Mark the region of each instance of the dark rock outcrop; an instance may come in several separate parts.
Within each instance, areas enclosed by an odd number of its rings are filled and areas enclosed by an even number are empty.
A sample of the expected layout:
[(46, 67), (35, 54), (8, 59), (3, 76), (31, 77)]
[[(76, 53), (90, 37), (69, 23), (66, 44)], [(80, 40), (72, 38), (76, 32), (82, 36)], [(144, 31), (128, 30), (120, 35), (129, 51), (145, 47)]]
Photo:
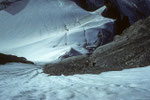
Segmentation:
[(127, 16), (129, 19), (130, 24), (133, 24), (140, 19), (146, 18), (146, 17), (150, 16), (150, 1), (148, 0), (105, 0), (105, 3), (104, 3), (106, 6), (107, 7), (105, 11), (106, 11), (105, 14), (106, 12), (105, 16), (112, 15), (114, 16), (112, 17), (113, 16), (109, 16), (113, 18), (115, 17), (115, 19), (120, 16), (122, 18), (123, 16)]
[(6, 9), (8, 7), (12, 4), (16, 2), (21, 1), (22, 0), (2, 0), (4, 1), (0, 2), (0, 10)]
[(114, 32), (117, 36), (117, 34), (121, 34), (122, 33), (124, 29), (128, 28), (129, 26), (133, 24), (137, 21), (144, 18), (148, 17), (150, 14), (150, 1), (148, 0), (71, 0), (73, 1), (77, 4), (82, 8), (85, 10), (90, 11), (94, 11), (101, 7), (105, 5), (106, 7), (106, 8), (102, 14), (103, 16), (108, 18), (112, 18), (116, 20), (115, 23), (115, 30)]
[(104, 0), (71, 0), (73, 1), (78, 5), (85, 10), (90, 11), (94, 11), (103, 6), (104, 4)]
[(75, 57), (71, 57), (64, 60), (58, 63), (53, 64), (49, 64), (43, 69), (44, 71), (44, 73), (46, 73), (50, 75), (59, 75), (64, 74), (64, 75), (83, 74), (97, 74), (106, 71), (122, 70), (122, 69), (138, 67), (143, 67), (149, 65), (150, 65), (150, 28), (149, 30), (150, 24), (150, 17), (146, 18), (148, 19), (138, 21), (132, 26), (128, 29), (124, 31), (122, 35), (118, 38), (117, 38), (112, 42), (96, 49), (92, 55), (86, 55)]
[(17, 63), (21, 63), (34, 64), (33, 62), (29, 61), (25, 58), (23, 57), (19, 57), (12, 55), (8, 55), (0, 53), (0, 65), (3, 64), (16, 62)]
[(120, 11), (118, 7), (116, 7), (118, 6), (114, 4), (109, 0), (105, 0), (104, 3), (104, 4), (106, 7), (106, 9), (102, 12), (102, 16), (109, 18), (115, 19), (114, 30), (114, 32), (117, 36), (117, 34), (121, 34), (122, 33), (124, 29), (128, 28), (130, 25), (129, 19), (128, 16), (122, 15), (124, 16), (122, 16)]
[(76, 50), (72, 48), (70, 50), (63, 55), (58, 58), (61, 60), (74, 56), (76, 56), (83, 55), (81, 53)]
[(104, 4), (106, 7), (104, 11), (102, 13), (103, 16), (109, 18), (115, 19), (120, 18), (120, 12), (116, 5), (115, 5), (109, 0), (104, 0)]
[(12, 15), (14, 15), (18, 13), (24, 9), (26, 7), (30, 0), (4, 0), (0, 1), (0, 11), (3, 10)]
[(114, 7), (115, 5), (119, 11), (121, 16), (128, 16), (130, 23), (131, 24), (132, 24), (140, 19), (142, 19), (148, 17), (150, 14), (150, 1), (148, 0), (108, 0), (106, 1), (110, 1), (112, 5), (113, 3)]

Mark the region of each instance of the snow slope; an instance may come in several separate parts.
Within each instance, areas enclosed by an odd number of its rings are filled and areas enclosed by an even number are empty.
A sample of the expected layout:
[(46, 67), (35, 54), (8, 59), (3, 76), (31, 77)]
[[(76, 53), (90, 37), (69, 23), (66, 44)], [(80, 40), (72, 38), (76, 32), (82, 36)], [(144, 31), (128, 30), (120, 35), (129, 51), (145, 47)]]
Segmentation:
[[(0, 52), (14, 54), (28, 58), (28, 59), (36, 62), (51, 61), (56, 59), (67, 51), (72, 47), (81, 52), (82, 54), (87, 52), (82, 46), (87, 42), (92, 45), (96, 41), (98, 32), (102, 29), (107, 29), (107, 31), (112, 32), (113, 28), (113, 21), (109, 19), (103, 18), (100, 14), (104, 8), (98, 9), (97, 11), (90, 13), (84, 10), (79, 7), (73, 2), (69, 0), (29, 0), (28, 4), (25, 0), (21, 1), (21, 3), (25, 7), (20, 9), (20, 3), (14, 4), (10, 7), (0, 12)], [(49, 76), (43, 73), (42, 72), (42, 66), (38, 66), (34, 65), (12, 63), (10, 64), (0, 66), (0, 100), (149, 100), (150, 96), (150, 82), (150, 78), (149, 70), (150, 72), (150, 67), (131, 69), (126, 70), (122, 71), (112, 72), (107, 72), (97, 75), (89, 75), (59, 76)]]
[[(113, 29), (113, 21), (109, 19), (103, 18), (100, 14), (104, 8), (99, 9), (96, 11), (91, 13), (83, 10), (83, 9), (77, 6), (73, 1), (67, 0), (31, 0), (28, 2), (24, 2), (27, 0), (22, 0), (21, 5), (25, 4), (24, 9), (20, 8), (20, 4), (13, 4), (8, 8), (0, 12), (0, 52), (5, 53), (18, 55), (16, 56), (23, 56), (30, 60), (37, 62), (48, 61), (54, 60), (58, 58), (61, 55), (70, 50), (71, 46), (77, 50), (82, 53), (86, 53), (88, 51), (83, 48), (83, 45), (87, 43), (92, 44), (96, 41), (98, 32), (103, 28), (103, 29), (107, 29), (108, 31), (112, 33)], [(18, 6), (19, 11), (20, 12), (16, 11), (16, 10)]]
[(63, 76), (49, 76), (43, 73), (42, 72), (41, 74), (42, 70), (40, 66), (29, 65), (23, 64), (19, 64), (11, 63), (13, 64), (1, 65), (0, 68), (0, 100), (149, 100), (150, 98), (150, 87), (149, 82), (150, 84), (150, 65), (149, 67), (130, 69), (119, 71), (105, 72), (101, 74), (97, 75), (93, 75), (89, 74), (85, 75)]

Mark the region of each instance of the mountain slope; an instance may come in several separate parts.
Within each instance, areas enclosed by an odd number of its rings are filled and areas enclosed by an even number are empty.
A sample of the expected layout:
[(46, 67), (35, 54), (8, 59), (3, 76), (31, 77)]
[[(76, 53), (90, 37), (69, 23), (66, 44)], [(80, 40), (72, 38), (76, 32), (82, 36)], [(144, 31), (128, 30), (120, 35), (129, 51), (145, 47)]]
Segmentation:
[(114, 41), (103, 46), (101, 46), (95, 50), (93, 54), (89, 55), (85, 55), (76, 57), (69, 58), (61, 61), (57, 63), (51, 64), (47, 64), (45, 68), (44, 66), (44, 72), (50, 75), (60, 75), (64, 74), (65, 75), (84, 74), (97, 74), (102, 72), (116, 70), (120, 70), (128, 68), (132, 68), (141, 66), (142, 67), (150, 65), (150, 28), (149, 30), (150, 24), (150, 17), (146, 18), (137, 22), (132, 26), (128, 29), (124, 31), (122, 35)]
[[(73, 2), (69, 0), (32, 0), (28, 2), (27, 6), (19, 12), (15, 14), (13, 14), (9, 13), (9, 10), (14, 11), (12, 10), (16, 11), (17, 7), (21, 7), (18, 4), (9, 6), (6, 10), (0, 11), (0, 40), (1, 40), (0, 44), (1, 48), (0, 47), (0, 52), (10, 54), (14, 54), (18, 56), (23, 56), (30, 60), (35, 61), (48, 61), (57, 59), (58, 57), (62, 55), (66, 52), (70, 50), (72, 47), (76, 49), (81, 53), (85, 53), (88, 51), (83, 48), (84, 45), (88, 43), (90, 45), (94, 44), (97, 39), (97, 34), (103, 29), (107, 30), (108, 32), (113, 33), (113, 20), (108, 19), (101, 16), (99, 13), (101, 13), (104, 8), (99, 9), (95, 12), (90, 13), (86, 11), (85, 11), (79, 7)], [(27, 4), (27, 2), (23, 2), (24, 0), (21, 2)]]

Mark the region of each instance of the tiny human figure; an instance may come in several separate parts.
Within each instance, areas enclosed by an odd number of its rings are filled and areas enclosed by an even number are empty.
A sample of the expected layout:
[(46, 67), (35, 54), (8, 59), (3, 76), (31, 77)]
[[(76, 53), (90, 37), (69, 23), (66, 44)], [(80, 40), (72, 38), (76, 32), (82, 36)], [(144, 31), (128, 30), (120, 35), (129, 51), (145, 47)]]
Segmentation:
[(65, 26), (64, 26), (66, 31), (69, 31), (69, 28), (68, 30), (66, 23)]

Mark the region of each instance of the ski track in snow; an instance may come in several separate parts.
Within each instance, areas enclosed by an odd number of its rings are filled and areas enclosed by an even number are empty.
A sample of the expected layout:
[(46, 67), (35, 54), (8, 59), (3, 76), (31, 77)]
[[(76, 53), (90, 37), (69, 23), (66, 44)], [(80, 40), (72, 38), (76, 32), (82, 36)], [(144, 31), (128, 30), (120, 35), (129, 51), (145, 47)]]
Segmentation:
[(104, 73), (97, 75), (87, 74), (87, 75), (59, 76), (49, 76), (46, 74), (42, 73), (42, 67), (33, 65), (23, 64), (11, 63), (9, 64), (0, 66), (0, 100), (149, 100), (150, 96), (150, 84), (149, 86), (150, 80), (150, 73), (149, 75), (150, 69), (150, 65), (149, 67), (141, 68), (129, 69), (121, 71), (104, 72)]

